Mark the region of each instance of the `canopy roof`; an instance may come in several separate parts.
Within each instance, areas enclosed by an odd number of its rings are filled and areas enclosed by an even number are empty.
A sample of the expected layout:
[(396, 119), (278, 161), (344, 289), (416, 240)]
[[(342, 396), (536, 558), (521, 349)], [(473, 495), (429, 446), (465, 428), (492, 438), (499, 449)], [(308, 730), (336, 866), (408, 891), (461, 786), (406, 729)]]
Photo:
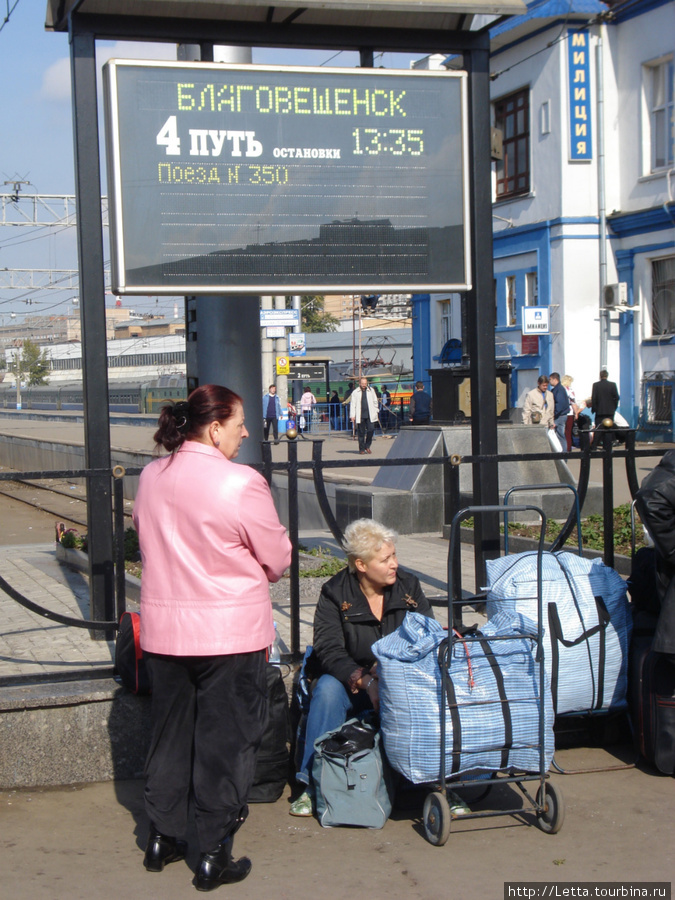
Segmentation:
[(300, 0), (274, 0), (273, 5), (265, 0), (162, 0), (47, 0), (46, 30), (67, 31), (70, 15), (100, 17), (100, 21), (115, 22), (125, 30), (147, 17), (156, 20), (159, 28), (169, 20), (177, 24), (198, 25), (200, 20), (208, 21), (287, 26), (292, 34), (293, 26), (337, 28), (369, 28), (400, 29), (408, 31), (435, 29), (446, 31), (467, 31), (471, 29), (474, 15), (484, 14), (496, 16), (520, 14), (526, 11), (524, 0)]

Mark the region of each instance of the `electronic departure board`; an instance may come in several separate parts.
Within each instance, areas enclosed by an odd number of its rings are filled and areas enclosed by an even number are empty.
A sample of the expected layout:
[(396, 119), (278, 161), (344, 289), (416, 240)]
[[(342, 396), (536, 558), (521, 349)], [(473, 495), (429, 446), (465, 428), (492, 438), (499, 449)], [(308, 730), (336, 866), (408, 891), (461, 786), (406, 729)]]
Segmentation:
[(108, 62), (104, 71), (109, 177), (113, 291), (118, 294), (320, 293), (458, 290), (470, 288), (465, 73), (388, 70), (283, 68), (213, 64), (120, 60)]

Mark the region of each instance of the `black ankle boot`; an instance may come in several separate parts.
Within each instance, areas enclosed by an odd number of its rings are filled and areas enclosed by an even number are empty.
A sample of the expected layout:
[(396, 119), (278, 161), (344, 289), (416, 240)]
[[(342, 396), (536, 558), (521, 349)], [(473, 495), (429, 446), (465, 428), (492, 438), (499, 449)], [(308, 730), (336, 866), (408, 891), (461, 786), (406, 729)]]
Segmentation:
[(151, 872), (161, 872), (167, 863), (184, 860), (187, 850), (187, 842), (163, 834), (151, 823), (144, 860), (144, 867)]
[(238, 882), (247, 877), (253, 867), (249, 858), (243, 857), (236, 861), (232, 859), (232, 838), (228, 837), (211, 852), (202, 853), (193, 884), (199, 891), (210, 891), (221, 885)]

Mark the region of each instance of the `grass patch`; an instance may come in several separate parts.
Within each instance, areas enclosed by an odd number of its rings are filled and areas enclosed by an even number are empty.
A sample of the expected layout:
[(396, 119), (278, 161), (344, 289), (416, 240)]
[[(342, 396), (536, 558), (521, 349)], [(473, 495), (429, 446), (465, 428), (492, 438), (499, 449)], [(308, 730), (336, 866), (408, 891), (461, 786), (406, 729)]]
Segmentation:
[(326, 579), (331, 577), (341, 571), (347, 565), (344, 559), (334, 556), (329, 549), (321, 546), (309, 549), (303, 545), (299, 545), (300, 552), (321, 559), (322, 563), (317, 567), (301, 569), (299, 573), (299, 577), (314, 577)]
[[(614, 509), (613, 525), (614, 547), (616, 554), (631, 556), (631, 523), (630, 504), (624, 504)], [(593, 514), (581, 519), (582, 546), (586, 549), (596, 550), (602, 552), (604, 548), (604, 522), (602, 514)], [(528, 537), (536, 539), (539, 535), (539, 526), (508, 521), (509, 535)], [(563, 523), (548, 519), (546, 531), (546, 541), (549, 545), (561, 532)], [(636, 550), (645, 545), (643, 530), (638, 516), (636, 514)], [(578, 543), (576, 526), (564, 545), (576, 548)], [(469, 518), (461, 523), (465, 527), (473, 528), (473, 519)], [(499, 532), (504, 533), (503, 521)]]

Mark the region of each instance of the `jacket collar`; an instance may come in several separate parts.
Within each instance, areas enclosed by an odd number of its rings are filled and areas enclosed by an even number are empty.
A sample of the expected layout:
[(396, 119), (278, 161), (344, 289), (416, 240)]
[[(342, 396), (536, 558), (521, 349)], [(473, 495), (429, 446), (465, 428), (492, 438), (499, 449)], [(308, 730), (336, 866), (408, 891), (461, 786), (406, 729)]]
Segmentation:
[(178, 448), (177, 453), (195, 453), (202, 454), (214, 457), (224, 461), (224, 462), (228, 462), (225, 456), (216, 448), (200, 442), (192, 440), (187, 440)]
[[(360, 586), (357, 576), (345, 569), (345, 578), (334, 594), (342, 612), (349, 618), (359, 617), (364, 619), (368, 618), (377, 621)], [(409, 604), (406, 599), (409, 595), (404, 591), (399, 574), (395, 583), (385, 590), (384, 615), (396, 609), (414, 610), (416, 606)]]

